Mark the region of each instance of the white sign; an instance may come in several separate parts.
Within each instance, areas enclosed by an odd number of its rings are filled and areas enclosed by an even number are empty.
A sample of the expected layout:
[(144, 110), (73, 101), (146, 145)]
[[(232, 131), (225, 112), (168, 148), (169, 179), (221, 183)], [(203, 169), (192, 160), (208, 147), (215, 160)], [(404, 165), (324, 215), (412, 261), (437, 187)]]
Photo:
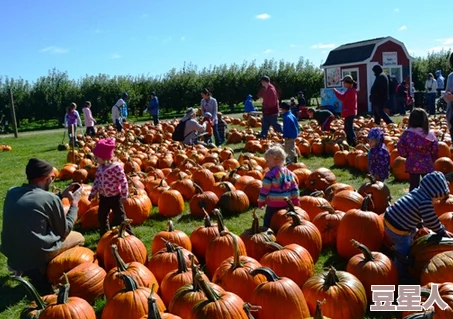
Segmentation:
[(398, 57), (397, 52), (383, 52), (383, 66), (394, 66), (398, 65)]

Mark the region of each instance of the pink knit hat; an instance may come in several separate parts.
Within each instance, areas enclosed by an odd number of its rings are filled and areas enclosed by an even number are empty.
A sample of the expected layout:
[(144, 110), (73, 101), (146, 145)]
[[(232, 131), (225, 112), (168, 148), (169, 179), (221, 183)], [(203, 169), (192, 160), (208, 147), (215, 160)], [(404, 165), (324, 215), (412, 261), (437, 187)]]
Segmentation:
[(114, 154), (115, 146), (115, 139), (111, 138), (109, 138), (105, 139), (99, 140), (96, 146), (93, 151), (93, 153), (95, 156), (105, 160), (109, 160), (113, 158)]

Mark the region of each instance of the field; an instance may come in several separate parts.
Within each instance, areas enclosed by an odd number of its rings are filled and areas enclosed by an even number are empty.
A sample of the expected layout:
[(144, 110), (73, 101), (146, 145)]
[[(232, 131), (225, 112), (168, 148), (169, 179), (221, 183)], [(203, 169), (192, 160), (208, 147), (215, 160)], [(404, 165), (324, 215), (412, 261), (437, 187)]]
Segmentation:
[[(23, 134), (18, 140), (11, 137), (0, 139), (0, 144), (8, 144), (13, 147), (13, 151), (0, 153), (0, 175), (2, 182), (0, 186), (0, 212), (2, 212), (4, 199), (8, 189), (13, 186), (20, 185), (25, 182), (25, 167), (30, 157), (37, 157), (49, 161), (57, 168), (61, 168), (66, 161), (66, 152), (58, 152), (55, 147), (61, 142), (61, 130), (57, 131)], [(27, 303), (24, 290), (15, 283), (9, 280), (9, 276), (6, 266), (6, 258), (0, 254), (0, 318), (9, 319), (19, 318), (20, 312)], [(365, 181), (365, 177), (362, 173), (333, 167), (333, 158), (316, 157), (300, 158), (311, 170), (320, 167), (330, 168), (335, 174), (338, 181), (350, 184), (357, 188)], [(167, 220), (162, 218), (157, 212), (157, 208), (153, 208), (152, 216), (145, 224), (134, 228), (136, 234), (150, 250), (151, 242), (156, 233), (165, 229)], [(316, 265), (316, 273), (322, 272), (324, 268), (332, 265), (341, 270), (345, 269), (346, 261), (339, 258), (333, 250), (324, 250)], [(251, 211), (237, 217), (226, 218), (225, 223), (232, 232), (239, 234), (251, 226), (252, 218)], [(192, 219), (188, 212), (174, 219), (175, 227), (189, 233), (197, 226), (201, 224), (200, 220)], [(408, 184), (395, 182), (392, 176), (388, 183), (393, 199), (397, 199), (407, 192)], [(95, 231), (87, 232), (82, 231), (86, 239), (86, 247), (95, 250), (99, 235)], [(366, 318), (391, 318), (392, 314), (369, 313)], [(100, 313), (105, 302), (102, 298), (95, 305), (96, 312)], [(232, 146), (236, 152), (236, 157), (241, 151), (245, 144), (237, 144)], [(62, 188), (69, 183), (56, 182), (55, 186)], [(260, 217), (264, 214), (263, 210), (258, 210)], [(0, 228), (2, 224), (2, 218), (0, 218)], [(401, 119), (393, 118), (398, 121)]]

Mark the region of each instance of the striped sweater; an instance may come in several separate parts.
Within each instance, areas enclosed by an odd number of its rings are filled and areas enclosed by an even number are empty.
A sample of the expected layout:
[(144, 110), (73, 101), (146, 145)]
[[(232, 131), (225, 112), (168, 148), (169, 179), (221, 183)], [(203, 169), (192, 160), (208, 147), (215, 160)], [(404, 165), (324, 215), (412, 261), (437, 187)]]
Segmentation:
[(436, 171), (425, 176), (420, 182), (420, 186), (401, 198), (393, 205), (388, 207), (385, 214), (385, 222), (397, 230), (404, 232), (413, 232), (420, 222), (426, 227), (439, 234), (445, 234), (445, 228), (441, 223), (435, 213), (433, 205), (433, 199), (445, 197), (449, 194), (449, 188), (444, 175)]
[(295, 205), (299, 205), (299, 195), (298, 184), (296, 183), (295, 176), (292, 172), (285, 167), (274, 167), (266, 173), (263, 179), (262, 187), (259, 195), (258, 202), (261, 208), (265, 204), (270, 207), (280, 208), (284, 208), (288, 206), (284, 198), (289, 198)]

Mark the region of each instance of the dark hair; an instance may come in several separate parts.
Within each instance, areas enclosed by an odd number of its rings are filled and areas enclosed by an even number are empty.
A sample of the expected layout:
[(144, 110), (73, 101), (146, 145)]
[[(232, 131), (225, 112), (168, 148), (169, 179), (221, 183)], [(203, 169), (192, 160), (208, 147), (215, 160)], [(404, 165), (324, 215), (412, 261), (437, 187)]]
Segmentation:
[(202, 94), (211, 95), (211, 92), (206, 88), (202, 89), (201, 92)]
[(422, 128), (424, 133), (428, 135), (429, 129), (429, 125), (428, 116), (425, 110), (420, 108), (415, 108), (410, 114), (408, 122), (408, 127), (411, 128)]
[(287, 102), (284, 102), (280, 103), (280, 108), (284, 110), (290, 110), (291, 108), (290, 104)]
[(72, 102), (67, 108), (67, 113), (69, 113), (74, 109), (77, 107), (76, 103)]
[(268, 76), (262, 76), (261, 79), (261, 81), (264, 81), (269, 83), (270, 81), (270, 77)]

